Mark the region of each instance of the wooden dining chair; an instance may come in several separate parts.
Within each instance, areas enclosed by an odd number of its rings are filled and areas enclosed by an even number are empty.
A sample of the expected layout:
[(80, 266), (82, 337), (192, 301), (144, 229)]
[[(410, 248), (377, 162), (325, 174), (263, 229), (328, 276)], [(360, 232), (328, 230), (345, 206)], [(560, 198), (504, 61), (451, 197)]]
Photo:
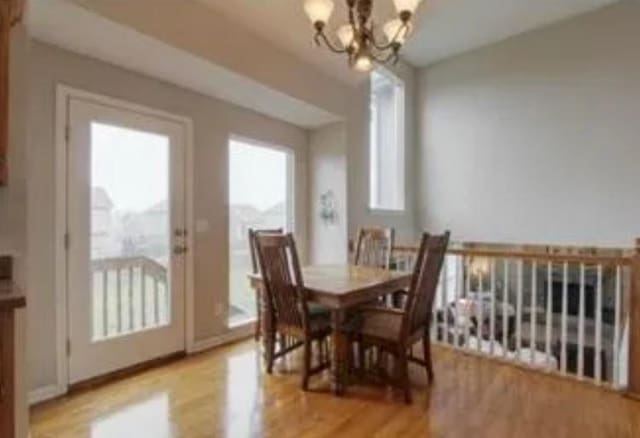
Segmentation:
[[(353, 264), (357, 266), (365, 266), (385, 269), (389, 269), (391, 265), (391, 257), (395, 239), (395, 231), (393, 228), (381, 227), (362, 227), (358, 231), (354, 252)], [(368, 356), (366, 363), (381, 362), (385, 356), (376, 349), (368, 349)], [(378, 299), (386, 301), (390, 299), (392, 302), (396, 302), (395, 294), (392, 294), (388, 297), (381, 297)], [(359, 360), (359, 365), (362, 370), (365, 366), (365, 363)]]
[(361, 266), (368, 266), (386, 269), (390, 269), (392, 251), (394, 244), (395, 232), (393, 228), (366, 227), (359, 230), (355, 248), (354, 265)]
[[(318, 364), (312, 368), (313, 341), (317, 341), (320, 347), (331, 333), (329, 312), (310, 310), (295, 243), (292, 234), (268, 234), (260, 233), (255, 236), (259, 264), (263, 279), (265, 298), (264, 302), (274, 314), (273, 329), (263, 335), (267, 337), (267, 372), (272, 373), (274, 360), (300, 346), (304, 347), (303, 360), (302, 387), (306, 392), (311, 375), (321, 372), (329, 366), (328, 355), (322, 353), (324, 348), (319, 348)], [(275, 351), (275, 333), (298, 339), (297, 343)]]
[[(256, 238), (258, 234), (283, 234), (283, 228), (278, 228), (276, 229), (249, 229), (248, 234), (249, 245), (252, 269), (252, 273), (257, 274), (260, 272), (257, 253)], [(263, 305), (263, 299), (262, 294), (259, 289), (255, 289), (256, 315), (256, 324), (254, 332), (254, 338), (257, 342), (261, 337), (263, 330), (268, 329), (268, 321), (264, 319), (265, 309)]]
[[(376, 347), (393, 356), (396, 370), (392, 383), (402, 387), (406, 403), (411, 403), (411, 394), (408, 373), (408, 365), (409, 359), (419, 362), (425, 367), (429, 381), (434, 379), (431, 355), (430, 332), (433, 302), (449, 240), (450, 232), (441, 235), (423, 234), (407, 298), (403, 309), (381, 305), (362, 307), (357, 318), (359, 322), (355, 337), (359, 345), (360, 363), (364, 362), (363, 353), (368, 346)], [(413, 345), (422, 339), (424, 351), (424, 361), (409, 355)]]

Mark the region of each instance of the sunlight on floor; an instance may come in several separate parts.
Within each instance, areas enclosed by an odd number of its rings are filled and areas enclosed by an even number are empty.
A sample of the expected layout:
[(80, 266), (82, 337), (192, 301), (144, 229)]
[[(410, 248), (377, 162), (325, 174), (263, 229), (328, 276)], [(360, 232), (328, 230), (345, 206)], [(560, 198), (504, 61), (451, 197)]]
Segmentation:
[(261, 406), (263, 402), (263, 394), (260, 383), (260, 361), (259, 354), (254, 350), (239, 355), (228, 357), (227, 362), (228, 369), (226, 418), (227, 426), (227, 438), (250, 436), (254, 436), (259, 432), (261, 421)]
[(125, 407), (117, 412), (97, 421), (91, 425), (91, 438), (105, 438), (124, 437), (131, 436), (131, 428), (133, 423), (139, 425), (136, 431), (137, 438), (168, 438), (174, 435), (171, 429), (169, 403), (169, 397), (167, 393), (161, 393), (151, 398), (130, 406)]

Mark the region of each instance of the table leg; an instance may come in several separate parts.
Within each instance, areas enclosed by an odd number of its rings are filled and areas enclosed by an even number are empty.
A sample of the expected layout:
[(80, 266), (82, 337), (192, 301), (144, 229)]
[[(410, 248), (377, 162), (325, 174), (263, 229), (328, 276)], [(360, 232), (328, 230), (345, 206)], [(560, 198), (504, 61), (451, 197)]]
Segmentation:
[(344, 310), (333, 310), (331, 315), (332, 329), (331, 367), (331, 377), (332, 389), (336, 395), (343, 395), (345, 388), (346, 371), (348, 359), (348, 340), (346, 336), (341, 330), (345, 316)]

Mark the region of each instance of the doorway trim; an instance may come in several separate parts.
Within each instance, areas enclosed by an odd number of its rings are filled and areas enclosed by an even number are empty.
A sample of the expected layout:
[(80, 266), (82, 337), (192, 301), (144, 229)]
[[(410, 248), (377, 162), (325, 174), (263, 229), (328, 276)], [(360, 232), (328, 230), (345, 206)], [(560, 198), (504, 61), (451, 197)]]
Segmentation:
[(194, 227), (193, 170), (194, 128), (192, 119), (123, 100), (79, 89), (59, 83), (56, 87), (55, 128), (55, 217), (54, 221), (55, 231), (55, 277), (56, 355), (57, 381), (55, 387), (38, 389), (30, 401), (34, 402), (64, 394), (68, 391), (69, 383), (67, 341), (69, 335), (68, 324), (68, 275), (66, 239), (67, 231), (67, 180), (68, 140), (69, 134), (68, 119), (69, 103), (71, 98), (84, 100), (103, 105), (165, 119), (181, 125), (185, 133), (185, 226), (187, 230), (186, 243), (188, 249), (185, 259), (185, 345), (187, 354), (195, 350), (194, 307)]

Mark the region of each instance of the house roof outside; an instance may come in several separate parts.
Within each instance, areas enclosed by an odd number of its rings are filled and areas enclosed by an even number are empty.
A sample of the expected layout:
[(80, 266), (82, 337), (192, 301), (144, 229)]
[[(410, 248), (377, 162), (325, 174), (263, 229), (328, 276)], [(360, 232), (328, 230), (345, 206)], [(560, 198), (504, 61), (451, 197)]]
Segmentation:
[(105, 189), (101, 187), (92, 187), (92, 209), (97, 209), (112, 210), (114, 206), (113, 202)]

